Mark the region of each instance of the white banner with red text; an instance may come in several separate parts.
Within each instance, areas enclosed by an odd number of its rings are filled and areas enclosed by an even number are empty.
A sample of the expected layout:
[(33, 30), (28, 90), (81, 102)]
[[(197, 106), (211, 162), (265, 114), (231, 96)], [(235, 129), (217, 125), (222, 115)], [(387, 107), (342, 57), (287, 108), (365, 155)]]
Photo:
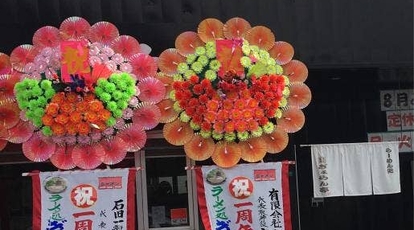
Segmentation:
[(136, 169), (104, 169), (106, 170), (47, 172), (31, 173), (32, 177), (33, 195), (33, 230), (66, 229), (74, 230), (97, 229), (114, 229), (135, 230), (135, 179)]
[(205, 229), (219, 230), (220, 229), (267, 229), (290, 230), (292, 229), (291, 221), (288, 164), (284, 162), (271, 162), (269, 163), (240, 164), (228, 169), (223, 169), (216, 166), (203, 166), (197, 169), (197, 187), (198, 201), (202, 219)]

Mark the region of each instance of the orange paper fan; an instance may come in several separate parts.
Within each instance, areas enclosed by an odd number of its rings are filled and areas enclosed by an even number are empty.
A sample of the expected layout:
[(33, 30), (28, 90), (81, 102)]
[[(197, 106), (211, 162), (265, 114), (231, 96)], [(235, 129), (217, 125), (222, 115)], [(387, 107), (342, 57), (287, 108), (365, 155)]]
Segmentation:
[(269, 50), (274, 46), (275, 42), (275, 37), (273, 33), (269, 28), (262, 26), (256, 26), (251, 28), (251, 29), (247, 31), (244, 37), (248, 41), (250, 45), (255, 45), (262, 49)]
[(282, 151), (287, 147), (289, 139), (288, 135), (283, 129), (278, 126), (276, 126), (276, 128), (271, 134), (267, 134), (263, 136), (262, 136), (267, 146), (267, 152), (272, 153), (270, 154), (278, 153)]
[(156, 78), (152, 77), (148, 77), (143, 79), (137, 84), (138, 90), (139, 88), (140, 93), (138, 96), (139, 99), (144, 102), (148, 102), (157, 103), (161, 101), (161, 100), (165, 98), (166, 89), (164, 85), (161, 81)]
[(134, 37), (127, 35), (122, 35), (113, 40), (111, 44), (111, 46), (116, 53), (120, 53), (124, 58), (128, 59), (132, 57), (134, 55), (140, 52), (140, 47), (139, 43)]
[(257, 138), (251, 138), (245, 141), (239, 142), (239, 146), (241, 150), (241, 157), (244, 161), (251, 162), (256, 162), (261, 160), (264, 158), (266, 154), (267, 148), (266, 142), (260, 137), (255, 137)]
[(11, 75), (8, 74), (4, 75), (0, 75), (0, 101), (9, 100), (15, 101), (14, 88), (15, 84), (20, 81), (20, 77), (19, 79), (18, 75)]
[(90, 28), (90, 25), (88, 21), (83, 18), (75, 16), (74, 17), (70, 17), (64, 20), (61, 24), (59, 28), (59, 29), (61, 33), (61, 38), (64, 40), (74, 39), (78, 40), (80, 39), (87, 38), (88, 33)]
[(308, 106), (311, 101), (312, 96), (309, 88), (306, 84), (298, 82), (294, 82), (296, 83), (292, 83), (289, 87), (290, 90), (290, 94), (288, 99), (288, 103), (289, 107), (302, 109)]
[(116, 26), (113, 24), (109, 22), (104, 21), (100, 21), (92, 25), (89, 30), (88, 37), (91, 42), (99, 42), (105, 44), (110, 44), (113, 40), (119, 36), (119, 32)]
[(177, 36), (177, 37), (175, 41), (175, 46), (178, 51), (181, 55), (186, 56), (195, 52), (195, 48), (199, 47), (204, 45), (204, 43), (199, 37), (197, 33), (192, 31), (186, 31), (188, 32), (184, 32)]
[(35, 131), (35, 128), (32, 122), (19, 120), (18, 124), (13, 127), (10, 129), (9, 130), (9, 134), (10, 136), (8, 140), (10, 141), (8, 142), (19, 144), (25, 142), (32, 136), (34, 131)]
[(100, 144), (96, 143), (97, 144), (81, 146), (79, 145), (75, 146), (72, 151), (72, 159), (76, 166), (82, 169), (93, 169), (99, 166), (102, 162), (105, 152), (103, 148)]
[(58, 28), (51, 26), (44, 26), (39, 29), (34, 33), (32, 41), (34, 46), (38, 49), (41, 49), (47, 47), (57, 47), (60, 43), (61, 38), (60, 37), (60, 32)]
[(192, 139), (189, 142), (184, 145), (184, 149), (187, 156), (193, 160), (198, 161), (202, 161), (207, 159), (211, 157), (215, 149), (215, 144), (212, 138), (204, 138), (199, 135), (193, 135)]
[(8, 142), (7, 140), (1, 139), (0, 140), (0, 151), (2, 151), (6, 146)]
[(175, 103), (171, 100), (169, 99), (165, 99), (156, 105), (159, 107), (161, 115), (160, 118), (160, 123), (166, 123), (170, 122), (174, 120), (178, 117), (178, 112), (176, 112), (173, 108), (173, 104)]
[(48, 160), (54, 153), (56, 148), (56, 144), (47, 140), (42, 138), (42, 134), (38, 133), (36, 133), (32, 135), (32, 136), (29, 140), (23, 143), (22, 146), (23, 154), (30, 160), (36, 162), (42, 162)]
[(159, 108), (155, 105), (150, 103), (141, 103), (138, 107), (138, 109), (134, 110), (134, 114), (132, 118), (132, 119), (134, 123), (139, 125), (145, 129), (143, 130), (147, 130), (152, 129), (158, 125), (159, 123), (159, 118), (161, 115)]
[(158, 59), (158, 64), (161, 71), (169, 75), (172, 75), (177, 73), (177, 68), (178, 64), (186, 61), (184, 56), (180, 55), (177, 50), (178, 49), (171, 48), (166, 50), (161, 53)]
[(37, 54), (38, 53), (34, 46), (33, 46), (29, 44), (25, 44), (17, 47), (11, 52), (10, 57), (10, 62), (13, 68), (14, 69), (20, 72), (24, 72), (25, 65), (30, 62), (34, 62), (33, 61)]
[(163, 130), (164, 138), (170, 143), (177, 146), (183, 145), (189, 142), (192, 138), (194, 134), (193, 130), (191, 128), (188, 123), (183, 122), (178, 119), (176, 119), (176, 120), (170, 123), (165, 124), (163, 128)]
[(277, 125), (288, 133), (293, 133), (298, 131), (303, 127), (305, 120), (305, 116), (302, 110), (294, 108), (290, 108), (283, 112), (281, 119), (277, 119)]
[(161, 72), (159, 72), (156, 74), (156, 78), (160, 80), (164, 85), (166, 89), (166, 92), (165, 99), (168, 99), (171, 91), (172, 91), (172, 86), (173, 78)]
[(276, 41), (274, 45), (269, 51), (270, 56), (273, 57), (278, 65), (283, 65), (291, 61), (294, 55), (294, 49), (292, 45), (286, 42), (282, 41)]
[(116, 164), (122, 161), (125, 157), (127, 153), (127, 147), (124, 141), (124, 140), (119, 137), (114, 137), (114, 138), (110, 140), (102, 141), (100, 143), (103, 148), (105, 152), (102, 162), (105, 164), (110, 165)]
[(220, 167), (225, 168), (229, 168), (234, 166), (238, 163), (241, 158), (241, 150), (237, 143), (233, 142), (218, 142), (220, 143), (216, 143), (216, 146), (214, 151), (211, 157), (212, 157), (213, 162)]
[(69, 146), (65, 145), (63, 146), (58, 146), (55, 151), (55, 152), (50, 158), (51, 163), (56, 167), (63, 170), (69, 170), (75, 168), (76, 166), (73, 161), (72, 156), (72, 151), (74, 147), (75, 146)]
[(158, 67), (157, 68), (157, 63), (155, 59), (147, 54), (140, 53), (132, 56), (129, 60), (132, 67), (132, 73), (136, 76), (138, 80), (141, 80), (147, 77), (151, 77), (156, 75)]
[(244, 19), (242, 18), (237, 17), (229, 19), (224, 25), (223, 28), (223, 32), (224, 36), (228, 39), (239, 38), (243, 37), (246, 31), (247, 31), (252, 28), (251, 27), (250, 23)]
[(200, 22), (198, 26), (198, 34), (201, 40), (206, 43), (209, 41), (214, 41), (217, 39), (224, 38), (223, 29), (224, 24), (219, 20), (214, 18), (209, 18)]
[(15, 126), (19, 121), (20, 110), (19, 109), (17, 103), (14, 102), (9, 100), (2, 100), (4, 101), (0, 101), (0, 126), (6, 129), (9, 129)]
[(307, 79), (308, 75), (308, 70), (305, 64), (298, 60), (293, 60), (282, 66), (283, 68), (283, 74), (289, 77), (289, 79), (291, 83), (296, 82), (303, 82)]
[(9, 74), (11, 71), (11, 67), (10, 58), (9, 56), (5, 54), (0, 52), (0, 75)]
[(134, 152), (139, 150), (144, 147), (145, 144), (147, 139), (147, 135), (146, 133), (141, 126), (137, 124), (134, 124), (121, 131), (118, 135), (124, 142), (126, 147), (127, 152)]

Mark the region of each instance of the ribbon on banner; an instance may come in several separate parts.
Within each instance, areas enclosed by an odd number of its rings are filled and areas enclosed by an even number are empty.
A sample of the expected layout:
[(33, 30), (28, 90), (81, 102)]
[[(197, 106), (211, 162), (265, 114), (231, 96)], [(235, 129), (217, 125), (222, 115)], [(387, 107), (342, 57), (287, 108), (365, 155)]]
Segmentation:
[(288, 169), (289, 165), (282, 162), (269, 162), (271, 163), (240, 164), (228, 169), (223, 169), (216, 166), (204, 166), (196, 168), (197, 176), (197, 188), (198, 200), (202, 221), (206, 229), (269, 229), (292, 230), (291, 222), (290, 201)]
[(135, 230), (135, 179), (136, 169), (106, 169), (104, 170), (82, 171), (48, 172), (31, 173), (33, 189), (33, 230), (62, 229), (72, 229), (76, 230), (91, 229), (116, 229)]

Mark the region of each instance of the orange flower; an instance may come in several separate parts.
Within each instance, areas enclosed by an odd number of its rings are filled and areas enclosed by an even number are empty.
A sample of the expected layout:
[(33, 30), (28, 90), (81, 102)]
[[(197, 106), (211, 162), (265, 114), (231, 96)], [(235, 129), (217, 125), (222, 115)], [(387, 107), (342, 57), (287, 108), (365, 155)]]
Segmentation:
[(67, 115), (63, 114), (59, 114), (55, 119), (56, 122), (63, 125), (67, 123), (69, 121), (69, 117)]
[(204, 120), (208, 121), (206, 122), (211, 122), (211, 123), (215, 122), (217, 115), (214, 111), (208, 111), (204, 116)]
[(71, 122), (67, 123), (65, 127), (66, 127), (67, 131), (68, 134), (73, 135), (77, 134), (78, 129), (77, 128), (77, 123), (74, 123)]
[(217, 119), (220, 120), (225, 121), (229, 118), (229, 114), (228, 111), (224, 110), (220, 110), (217, 115)]
[(90, 125), (88, 123), (84, 122), (80, 122), (78, 125), (78, 130), (80, 135), (87, 135), (90, 131)]
[(242, 118), (242, 112), (240, 110), (234, 109), (231, 111), (231, 115), (234, 120), (238, 120)]
[(243, 119), (246, 119), (247, 120), (252, 118), (253, 117), (253, 113), (252, 110), (243, 110), (243, 115), (242, 113)]
[(258, 123), (262, 126), (266, 124), (269, 120), (265, 117), (261, 117), (258, 122), (260, 122)]
[(64, 135), (66, 131), (64, 126), (58, 123), (55, 123), (51, 125), (51, 128), (54, 134), (57, 135)]
[(85, 113), (86, 122), (87, 121), (91, 123), (97, 122), (99, 119), (98, 115), (96, 115), (98, 114), (92, 111), (89, 111)]
[(261, 109), (257, 109), (254, 111), (255, 115), (256, 118), (260, 118), (264, 117), (264, 111)]
[(59, 104), (63, 102), (65, 98), (65, 96), (64, 92), (59, 92), (61, 93), (56, 93), (51, 100), (51, 102)]
[(254, 131), (258, 129), (259, 127), (259, 126), (258, 122), (254, 120), (251, 120), (248, 122), (249, 130)]
[(205, 131), (209, 131), (211, 128), (211, 123), (207, 122), (202, 122), (201, 127), (201, 129)]
[(99, 120), (106, 122), (104, 121), (107, 121), (111, 116), (111, 114), (108, 110), (104, 109), (98, 114)]
[(66, 97), (67, 101), (71, 102), (72, 103), (76, 102), (78, 99), (78, 94), (74, 93), (75, 92), (71, 92), (67, 94)]
[(45, 110), (46, 114), (47, 114), (51, 116), (56, 116), (58, 113), (59, 108), (59, 104), (57, 103), (49, 103), (46, 107), (46, 112)]
[(223, 106), (225, 110), (229, 110), (233, 108), (233, 102), (231, 100), (228, 99), (224, 100), (223, 105)]
[(251, 108), (256, 108), (258, 105), (258, 101), (257, 100), (252, 98), (252, 100), (251, 98), (248, 102), (248, 107)]
[(80, 123), (78, 122), (82, 121), (82, 114), (80, 112), (74, 111), (76, 112), (71, 113), (69, 119), (70, 117), (70, 121), (73, 123)]
[(68, 102), (62, 102), (64, 103), (60, 104), (60, 110), (62, 113), (71, 114), (74, 110), (74, 105), (72, 103)]
[(224, 128), (227, 133), (233, 132), (235, 129), (235, 125), (233, 121), (230, 121), (225, 124), (225, 128)]
[(243, 132), (247, 130), (248, 126), (247, 122), (243, 121), (239, 121), (235, 123), (235, 129), (239, 132)]
[(101, 101), (97, 100), (93, 100), (89, 102), (89, 109), (94, 112), (98, 112), (104, 108), (104, 107)]
[(236, 100), (234, 104), (235, 109), (240, 109), (240, 110), (244, 108), (246, 103), (246, 100), (238, 99), (240, 100)]
[(54, 122), (53, 117), (47, 114), (45, 114), (42, 118), (42, 123), (47, 126), (51, 126)]
[(217, 122), (215, 123), (214, 123), (213, 127), (216, 132), (218, 133), (222, 133), (224, 130), (224, 123), (222, 122)]
[(211, 100), (207, 102), (207, 109), (211, 111), (218, 111), (219, 105), (218, 101), (214, 100)]
[(88, 107), (88, 105), (89, 103), (85, 101), (80, 101), (82, 102), (78, 102), (76, 105), (76, 111), (83, 112), (87, 111)]
[(235, 100), (239, 98), (238, 92), (236, 91), (231, 91), (226, 93), (226, 97), (231, 100)]
[(83, 96), (84, 100), (89, 102), (94, 100), (95, 99), (95, 95), (91, 93), (89, 93)]

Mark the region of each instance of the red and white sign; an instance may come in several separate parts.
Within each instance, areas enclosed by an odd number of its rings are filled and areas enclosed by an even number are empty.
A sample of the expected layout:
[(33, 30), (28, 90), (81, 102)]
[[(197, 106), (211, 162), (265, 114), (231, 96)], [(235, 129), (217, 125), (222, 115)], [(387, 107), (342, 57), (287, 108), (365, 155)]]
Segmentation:
[(414, 110), (402, 110), (400, 111), (388, 111), (386, 112), (387, 124), (387, 130), (390, 131), (410, 130), (414, 130)]
[(400, 142), (398, 146), (399, 148), (399, 152), (413, 152), (414, 150), (414, 146), (413, 148), (414, 140), (413, 142), (414, 136), (414, 131), (403, 131), (401, 132), (392, 132), (372, 133), (368, 133), (368, 142), (385, 142), (396, 141)]
[(105, 170), (83, 171), (47, 172), (36, 173), (32, 176), (33, 192), (33, 230), (61, 229), (76, 230), (109, 229), (114, 229), (135, 230), (135, 169), (107, 169)]
[(280, 162), (271, 162), (269, 163), (240, 164), (228, 169), (222, 169), (215, 166), (203, 166), (197, 169), (197, 189), (199, 206), (202, 219), (205, 229), (269, 229), (292, 230), (291, 221), (289, 190), (288, 164)]

